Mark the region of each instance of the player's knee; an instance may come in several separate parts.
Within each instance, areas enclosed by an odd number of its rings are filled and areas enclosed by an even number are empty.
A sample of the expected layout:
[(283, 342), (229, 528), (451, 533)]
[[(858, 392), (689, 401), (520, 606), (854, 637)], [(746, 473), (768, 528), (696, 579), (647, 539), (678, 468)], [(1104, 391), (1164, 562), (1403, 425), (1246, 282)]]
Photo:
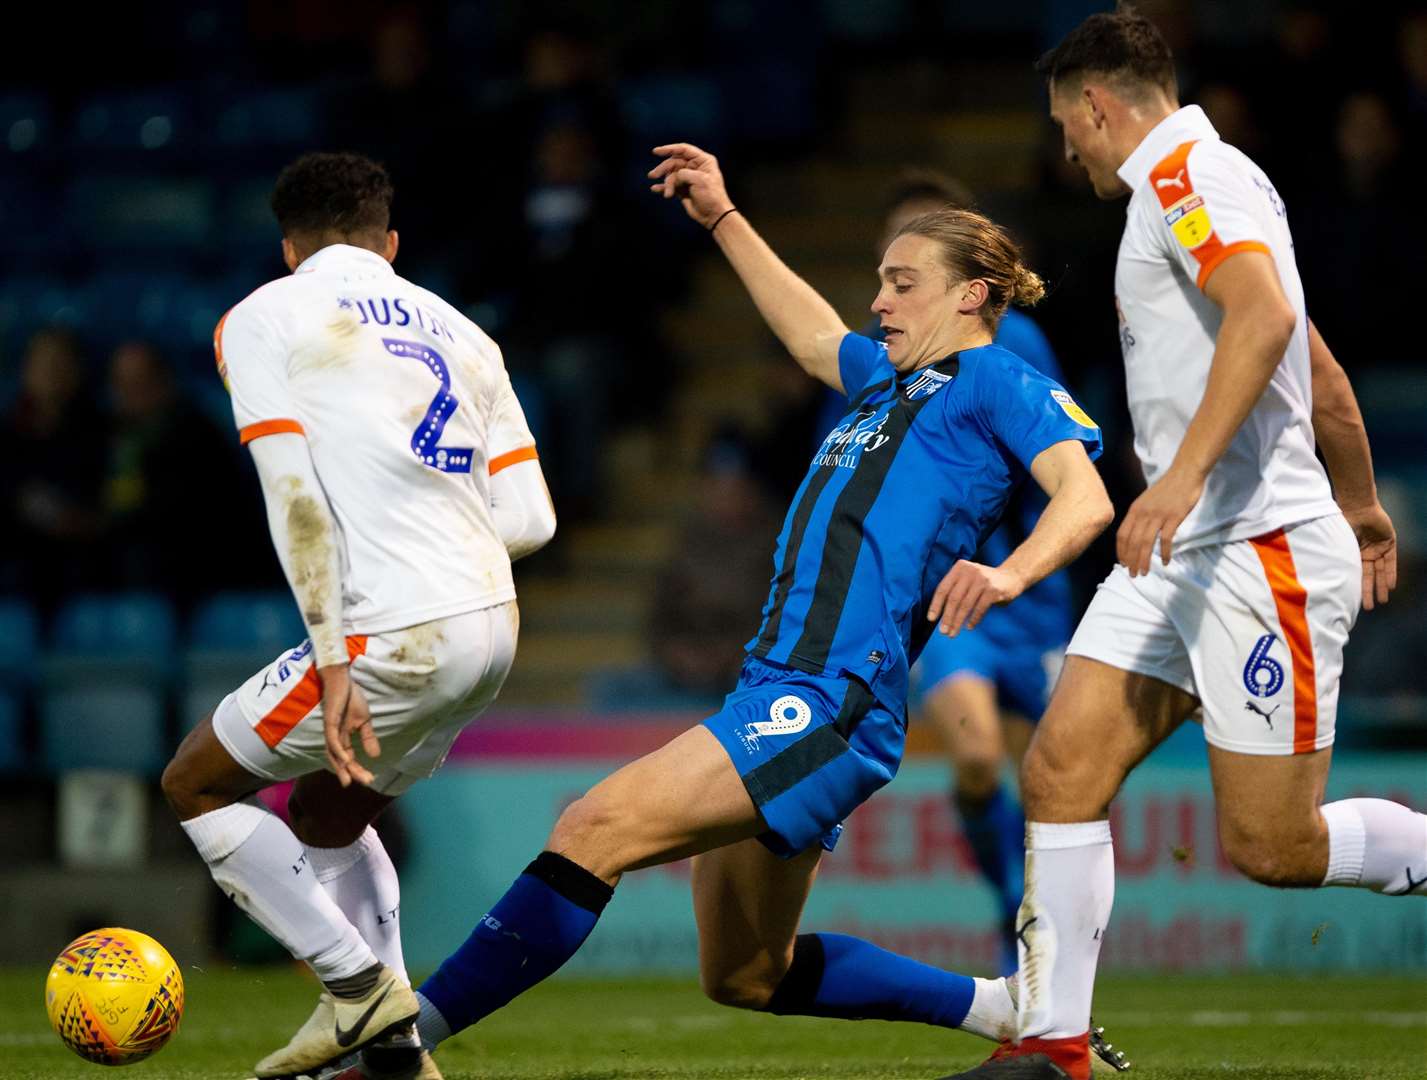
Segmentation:
[(960, 759), (955, 765), (957, 794), (972, 799), (983, 799), (992, 796), (1000, 782), (1002, 760), (999, 756), (975, 754)]
[(1319, 852), (1315, 836), (1290, 831), (1278, 832), (1247, 827), (1229, 820), (1221, 820), (1220, 843), (1225, 855), (1236, 869), (1252, 880), (1265, 885), (1286, 888), (1318, 886), (1322, 883), (1326, 861), (1326, 851)]
[(1040, 741), (1033, 741), (1022, 760), (1019, 781), (1022, 804), (1027, 818), (1031, 820), (1043, 819), (1054, 811), (1059, 787), (1054, 753), (1046, 750)]
[(716, 1004), (739, 1009), (762, 1010), (767, 1009), (782, 975), (773, 971), (721, 970), (700, 969), (700, 984), (704, 995)]
[(548, 845), (551, 850), (563, 855), (601, 877), (621, 873), (628, 868), (629, 859), (627, 851), (635, 837), (636, 817), (621, 806), (618, 800), (596, 790), (574, 801), (562, 812), (553, 829)]
[(199, 793), (190, 772), (184, 765), (181, 753), (173, 758), (164, 769), (160, 782), (162, 792), (170, 807), (181, 820), (186, 820), (199, 812), (196, 808)]

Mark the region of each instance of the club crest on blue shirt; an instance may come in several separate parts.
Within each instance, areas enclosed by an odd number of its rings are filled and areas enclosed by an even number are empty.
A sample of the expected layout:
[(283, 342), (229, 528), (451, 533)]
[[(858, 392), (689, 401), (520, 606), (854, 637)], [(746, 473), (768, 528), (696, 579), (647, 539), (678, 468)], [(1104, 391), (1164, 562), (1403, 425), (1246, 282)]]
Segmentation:
[(906, 400), (912, 401), (931, 396), (952, 380), (953, 376), (930, 369), (926, 369), (919, 373), (916, 378), (904, 388), (903, 395)]

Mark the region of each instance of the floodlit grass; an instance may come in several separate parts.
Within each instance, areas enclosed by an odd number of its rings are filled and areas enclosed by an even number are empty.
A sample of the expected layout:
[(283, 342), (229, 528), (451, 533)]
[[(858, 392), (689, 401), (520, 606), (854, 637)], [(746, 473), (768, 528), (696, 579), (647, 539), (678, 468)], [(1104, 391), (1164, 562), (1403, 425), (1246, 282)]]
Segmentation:
[[(969, 1036), (918, 1025), (786, 1018), (728, 1010), (705, 1001), (692, 980), (586, 981), (556, 977), (442, 1048), (437, 1058), (448, 1080), (675, 1078), (936, 1078), (983, 1059), (991, 1045)], [(1136, 1064), (1131, 1076), (1151, 1080), (1208, 1077), (1261, 1077), (1267, 1080), (1419, 1080), (1427, 1076), (1427, 981), (1410, 977), (1163, 977), (1105, 979), (1097, 992), (1096, 1015)], [(187, 970), (188, 1006), (182, 1029), (172, 1044), (155, 1057), (120, 1073), (124, 1080), (179, 1080), (246, 1077), (257, 1058), (286, 1041), (315, 1003), (315, 984), (294, 969)], [(49, 1030), (42, 1003), (42, 969), (2, 969), (0, 973), (0, 1077), (10, 1080), (86, 1077), (98, 1080), (100, 1067), (83, 1062), (62, 1046)]]

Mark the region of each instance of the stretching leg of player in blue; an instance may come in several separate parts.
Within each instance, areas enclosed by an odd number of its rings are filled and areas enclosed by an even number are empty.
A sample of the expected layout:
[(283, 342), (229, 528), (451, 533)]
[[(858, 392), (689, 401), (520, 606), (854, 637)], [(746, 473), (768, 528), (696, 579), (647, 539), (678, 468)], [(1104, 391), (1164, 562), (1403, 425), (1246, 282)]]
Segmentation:
[(694, 728), (660, 750), (618, 771), (564, 811), (545, 849), (477, 925), (470, 937), (420, 988), (422, 1039), (432, 1045), (483, 1018), (562, 966), (588, 936), (624, 871), (696, 854), (693, 876), (703, 989), (723, 1004), (784, 1014), (912, 1020), (969, 1031), (999, 1040), (1014, 1022), (1014, 1002), (1005, 980), (980, 980), (943, 971), (843, 935), (797, 935), (797, 924), (822, 851), (816, 846), (791, 859), (780, 859), (754, 838), (768, 829), (724, 749), (706, 728)]
[(1016, 795), (1003, 780), (1007, 762), (1017, 763), (1027, 740), (1026, 723), (1003, 722), (993, 681), (972, 670), (962, 670), (939, 682), (924, 698), (922, 709), (940, 733), (952, 766), (954, 779), (951, 801), (979, 870), (996, 895), (1001, 928), (1000, 965), (1002, 974), (1010, 974), (1017, 969), (1015, 919), (1022, 898), (1024, 873), (1024, 816)]

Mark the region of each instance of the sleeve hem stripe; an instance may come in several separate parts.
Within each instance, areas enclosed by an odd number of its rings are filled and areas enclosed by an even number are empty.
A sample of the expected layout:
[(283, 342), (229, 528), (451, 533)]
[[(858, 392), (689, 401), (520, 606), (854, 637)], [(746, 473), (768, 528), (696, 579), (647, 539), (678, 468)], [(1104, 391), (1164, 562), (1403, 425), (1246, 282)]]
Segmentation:
[(281, 433), (291, 433), (305, 436), (305, 430), (300, 422), (293, 419), (275, 419), (260, 422), (245, 426), (239, 430), (240, 442), (245, 445), (258, 438), (269, 435)]
[(506, 468), (524, 461), (538, 460), (537, 448), (533, 445), (529, 445), (497, 456), (489, 461), (488, 468), (489, 475), (493, 475)]
[(1232, 255), (1243, 252), (1256, 251), (1272, 257), (1272, 252), (1264, 242), (1253, 240), (1244, 240), (1222, 246), (1208, 258), (1203, 261), (1197, 277), (1197, 286), (1202, 291), (1214, 270)]

